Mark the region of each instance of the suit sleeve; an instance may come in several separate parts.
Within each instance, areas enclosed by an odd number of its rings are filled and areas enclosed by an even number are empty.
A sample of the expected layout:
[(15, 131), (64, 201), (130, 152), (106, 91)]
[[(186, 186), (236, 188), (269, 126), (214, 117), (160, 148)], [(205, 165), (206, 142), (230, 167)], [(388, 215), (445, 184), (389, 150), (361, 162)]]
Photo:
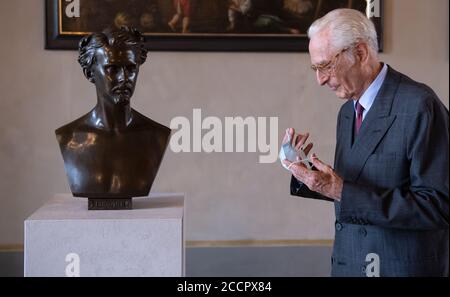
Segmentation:
[(291, 195), (298, 196), (306, 198), (310, 198), (315, 199), (329, 201), (333, 202), (334, 200), (318, 193), (310, 190), (308, 187), (299, 181), (293, 176), (291, 177), (290, 190)]
[(338, 220), (352, 224), (374, 225), (391, 228), (422, 230), (443, 229), (448, 229), (449, 211), (449, 114), (437, 98), (426, 102), (433, 102), (420, 109), (413, 117), (405, 130), (406, 136), (406, 153), (409, 164), (409, 180), (397, 188), (381, 189), (345, 181), (343, 188)]

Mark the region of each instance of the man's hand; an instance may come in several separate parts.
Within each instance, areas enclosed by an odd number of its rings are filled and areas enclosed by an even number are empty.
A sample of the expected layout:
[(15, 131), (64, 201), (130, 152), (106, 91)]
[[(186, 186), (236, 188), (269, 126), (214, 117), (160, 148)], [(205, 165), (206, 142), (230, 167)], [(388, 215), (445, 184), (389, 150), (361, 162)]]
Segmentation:
[(290, 170), (296, 179), (303, 183), (311, 190), (319, 193), (327, 197), (340, 201), (342, 193), (343, 181), (329, 165), (327, 165), (318, 159), (314, 153), (311, 158), (313, 164), (319, 171), (315, 171), (307, 169), (306, 166), (301, 163), (295, 163), (291, 165), (291, 162), (287, 160), (282, 161), (286, 166), (290, 166)]
[[(309, 136), (309, 133), (304, 134), (298, 134), (296, 138), (297, 139), (293, 139), (295, 134), (295, 130), (292, 128), (288, 128), (290, 129), (287, 129), (281, 144), (284, 144), (289, 140), (287, 139), (291, 139), (291, 144), (296, 150), (300, 150), (301, 148), (305, 143)], [(308, 155), (313, 146), (313, 143), (309, 143), (303, 150), (306, 156), (307, 155)]]

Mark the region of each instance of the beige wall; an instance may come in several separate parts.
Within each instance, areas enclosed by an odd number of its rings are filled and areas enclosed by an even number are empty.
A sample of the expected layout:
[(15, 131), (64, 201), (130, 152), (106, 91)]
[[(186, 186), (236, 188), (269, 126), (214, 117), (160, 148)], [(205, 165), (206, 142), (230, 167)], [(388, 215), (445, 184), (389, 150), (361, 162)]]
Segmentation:
[[(44, 51), (44, 14), (42, 1), (19, 0), (13, 1), (0, 0), (0, 26), (3, 30), (0, 51), (1, 66), (0, 81), (0, 244), (22, 243), (23, 220), (55, 193), (69, 191), (53, 130), (87, 112), (95, 102), (95, 91), (84, 78), (76, 61), (77, 53), (73, 51)], [(192, 108), (202, 108), (203, 116), (279, 116), (279, 134), (289, 125), (311, 133), (319, 157), (332, 164), (335, 139), (335, 118), (342, 101), (335, 99), (330, 91), (318, 87), (309, 68), (308, 55), (303, 53), (159, 53), (151, 53), (149, 61), (143, 66), (133, 103), (135, 108), (155, 120), (168, 125), (173, 117), (181, 115), (192, 118)], [(327, 239), (333, 237), (333, 208), (331, 204), (289, 197), (289, 174), (277, 163), (260, 165), (256, 153), (187, 153), (175, 154), (168, 150), (152, 191), (187, 192), (187, 240), (290, 239)], [(397, 69), (431, 86), (447, 106), (449, 94), (448, 23), (448, 0), (385, 0), (385, 52), (381, 55), (382, 59)]]

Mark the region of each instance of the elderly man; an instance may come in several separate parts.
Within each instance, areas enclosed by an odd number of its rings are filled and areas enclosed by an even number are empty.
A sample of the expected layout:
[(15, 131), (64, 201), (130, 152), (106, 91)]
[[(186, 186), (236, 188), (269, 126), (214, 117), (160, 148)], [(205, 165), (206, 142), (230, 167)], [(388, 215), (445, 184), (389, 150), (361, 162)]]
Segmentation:
[[(316, 199), (334, 200), (336, 220), (335, 225), (335, 239), (332, 257), (332, 276), (448, 276), (449, 212), (449, 112), (430, 88), (398, 72), (378, 59), (377, 35), (373, 23), (362, 14), (352, 9), (339, 9), (331, 12), (313, 23), (308, 32), (310, 40), (309, 48), (313, 71), (319, 84), (328, 87), (340, 98), (346, 100), (337, 116), (337, 141), (335, 155), (334, 169), (320, 161), (313, 153), (311, 157), (314, 168), (310, 170), (300, 162), (283, 161), (293, 174), (291, 181), (291, 194)], [(309, 152), (313, 144), (305, 145), (309, 133), (295, 135), (295, 131), (290, 127), (284, 141), (291, 140), (293, 147)]]

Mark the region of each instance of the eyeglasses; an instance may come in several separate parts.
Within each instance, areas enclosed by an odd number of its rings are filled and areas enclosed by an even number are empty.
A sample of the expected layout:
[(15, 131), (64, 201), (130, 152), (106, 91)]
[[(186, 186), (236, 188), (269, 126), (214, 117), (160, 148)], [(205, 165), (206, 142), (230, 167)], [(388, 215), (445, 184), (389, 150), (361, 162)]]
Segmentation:
[(319, 73), (323, 75), (330, 76), (335, 69), (336, 65), (337, 65), (338, 59), (341, 54), (349, 49), (350, 49), (350, 47), (346, 47), (337, 53), (330, 61), (326, 62), (316, 65), (311, 65), (311, 69), (315, 72), (319, 71)]

